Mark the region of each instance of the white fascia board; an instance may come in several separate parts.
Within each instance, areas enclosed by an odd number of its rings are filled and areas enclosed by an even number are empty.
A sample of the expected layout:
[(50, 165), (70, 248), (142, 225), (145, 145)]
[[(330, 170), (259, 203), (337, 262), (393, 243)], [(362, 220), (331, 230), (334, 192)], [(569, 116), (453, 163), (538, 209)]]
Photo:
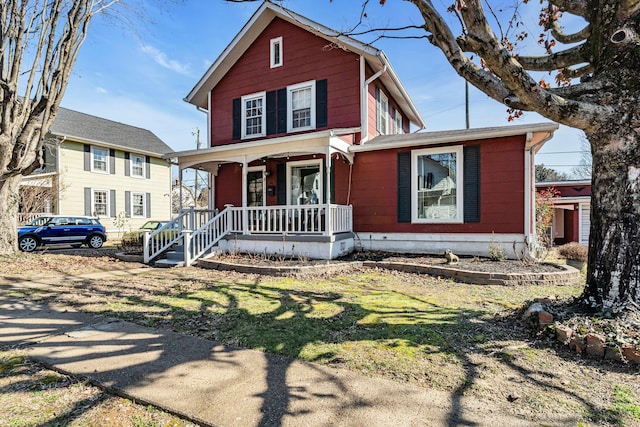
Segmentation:
[(536, 187), (546, 188), (547, 187), (554, 187), (563, 186), (561, 187), (570, 186), (582, 186), (591, 185), (591, 180), (577, 180), (573, 181), (569, 180), (570, 181), (557, 181), (541, 182), (537, 182)]
[(588, 196), (577, 196), (575, 197), (563, 197), (553, 198), (552, 201), (554, 205), (574, 204), (579, 203), (590, 203), (592, 197)]
[[(449, 132), (430, 132), (396, 135), (399, 140), (387, 143), (374, 143), (375, 139), (363, 145), (355, 145), (350, 147), (350, 152), (361, 152), (410, 147), (462, 142), (466, 141), (487, 139), (521, 135), (525, 137), (528, 132), (554, 132), (559, 126), (554, 123), (540, 123), (542, 124), (510, 126), (491, 128), (483, 128), (463, 130), (457, 130)], [(390, 139), (394, 138), (394, 135), (383, 136)]]

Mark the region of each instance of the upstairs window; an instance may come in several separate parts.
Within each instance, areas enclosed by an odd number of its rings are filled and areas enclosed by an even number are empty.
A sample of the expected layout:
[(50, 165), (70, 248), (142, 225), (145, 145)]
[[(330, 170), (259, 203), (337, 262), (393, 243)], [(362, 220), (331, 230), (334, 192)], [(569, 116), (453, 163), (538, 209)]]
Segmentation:
[(260, 137), (266, 135), (265, 127), (266, 121), (264, 115), (265, 111), (264, 107), (265, 103), (265, 92), (242, 97), (242, 115), (243, 119), (242, 124), (242, 138), (247, 138)]
[(381, 135), (385, 135), (389, 133), (389, 104), (388, 99), (384, 92), (377, 87), (376, 88), (376, 129)]
[(311, 129), (315, 129), (316, 125), (315, 100), (315, 81), (311, 81), (287, 87), (288, 97), (289, 113), (287, 114), (288, 122), (288, 132)]
[(95, 147), (91, 147), (92, 161), (92, 171), (97, 172), (109, 173), (109, 150)]
[(277, 38), (271, 39), (270, 44), (270, 67), (273, 68), (279, 67), (283, 65), (282, 41), (282, 36)]
[(130, 157), (131, 171), (131, 176), (134, 177), (145, 178), (145, 158), (142, 156), (133, 155), (133, 153)]
[(394, 109), (394, 133), (397, 134), (402, 134), (404, 133), (403, 124), (403, 119), (401, 114), (400, 111)]

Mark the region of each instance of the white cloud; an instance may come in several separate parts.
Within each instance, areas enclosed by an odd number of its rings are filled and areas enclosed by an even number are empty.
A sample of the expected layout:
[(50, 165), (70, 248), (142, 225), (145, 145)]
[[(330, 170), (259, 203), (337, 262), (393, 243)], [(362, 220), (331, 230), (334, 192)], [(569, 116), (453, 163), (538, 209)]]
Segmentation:
[(144, 53), (151, 57), (155, 62), (163, 67), (183, 75), (190, 75), (189, 65), (183, 64), (178, 61), (174, 60), (168, 58), (166, 54), (153, 46), (144, 45), (140, 47)]
[(108, 93), (107, 89), (106, 89), (103, 87), (97, 87), (96, 90), (97, 93), (102, 94), (106, 94)]

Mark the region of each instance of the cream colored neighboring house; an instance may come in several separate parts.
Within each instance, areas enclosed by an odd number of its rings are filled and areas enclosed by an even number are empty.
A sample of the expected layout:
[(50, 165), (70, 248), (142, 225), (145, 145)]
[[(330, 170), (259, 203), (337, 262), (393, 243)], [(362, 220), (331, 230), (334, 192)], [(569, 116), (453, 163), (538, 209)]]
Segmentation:
[(138, 228), (148, 220), (169, 220), (171, 216), (171, 165), (161, 156), (173, 150), (150, 131), (78, 112), (61, 108), (50, 131), (50, 137), (45, 150), (45, 163), (42, 169), (23, 179), (23, 187), (39, 186), (54, 189), (48, 206), (51, 213), (74, 215), (96, 215), (110, 234)]

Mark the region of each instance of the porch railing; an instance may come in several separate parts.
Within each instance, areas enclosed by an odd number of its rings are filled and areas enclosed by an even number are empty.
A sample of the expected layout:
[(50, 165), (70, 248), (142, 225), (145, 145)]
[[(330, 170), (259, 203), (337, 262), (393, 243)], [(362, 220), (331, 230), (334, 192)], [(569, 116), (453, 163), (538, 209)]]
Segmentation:
[[(232, 224), (230, 228), (232, 232), (247, 234), (302, 234), (329, 235), (342, 232), (352, 231), (352, 206), (322, 204), (320, 205), (291, 205), (248, 207), (244, 208), (238, 207), (231, 207)], [(245, 220), (244, 211), (246, 211), (246, 225)]]
[(24, 225), (37, 218), (41, 216), (48, 215), (52, 215), (49, 213), (27, 213), (19, 212), (17, 218), (18, 227)]
[(230, 208), (227, 208), (216, 215), (209, 221), (204, 224), (192, 233), (189, 231), (183, 231), (184, 239), (184, 258), (185, 266), (190, 266), (194, 261), (198, 259), (216, 244), (220, 240), (231, 231), (232, 216)]
[(176, 218), (150, 233), (144, 233), (144, 260), (146, 264), (179, 242), (183, 244), (185, 265), (190, 265), (210, 249), (228, 233), (253, 234), (269, 234), (328, 235), (352, 231), (353, 217), (351, 206), (331, 204), (319, 205), (296, 205), (249, 207), (244, 208), (230, 206), (219, 212), (191, 208), (180, 213)]

